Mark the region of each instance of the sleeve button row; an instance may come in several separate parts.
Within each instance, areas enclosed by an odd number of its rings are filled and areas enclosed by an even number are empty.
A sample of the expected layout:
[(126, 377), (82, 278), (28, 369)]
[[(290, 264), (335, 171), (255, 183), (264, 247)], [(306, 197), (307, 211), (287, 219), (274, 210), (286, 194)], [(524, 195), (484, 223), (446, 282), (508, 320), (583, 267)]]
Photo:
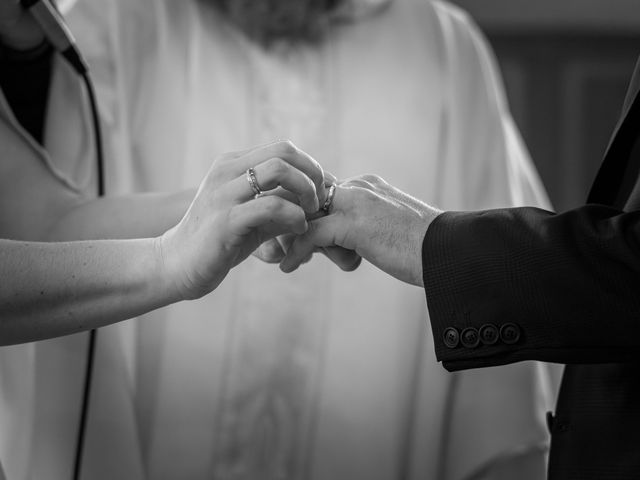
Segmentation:
[(457, 328), (453, 327), (446, 328), (443, 335), (443, 341), (446, 347), (451, 349), (455, 348), (460, 344), (466, 348), (474, 349), (481, 343), (484, 345), (495, 345), (499, 340), (503, 343), (509, 345), (515, 344), (521, 339), (521, 330), (519, 326), (513, 323), (505, 323), (499, 328), (493, 324), (485, 324), (479, 330), (475, 328), (471, 327), (466, 328), (460, 333)]

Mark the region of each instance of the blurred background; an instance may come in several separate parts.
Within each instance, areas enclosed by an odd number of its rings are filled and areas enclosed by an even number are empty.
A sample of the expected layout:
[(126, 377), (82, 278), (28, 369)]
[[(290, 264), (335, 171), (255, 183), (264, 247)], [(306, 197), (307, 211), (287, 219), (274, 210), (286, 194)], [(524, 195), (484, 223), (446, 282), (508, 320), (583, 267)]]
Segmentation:
[(628, 82), (637, 58), (640, 44), (640, 5), (637, 0), (453, 0), (457, 4), (469, 11), (487, 35), (498, 57), (513, 115), (529, 148), (556, 210), (562, 211), (584, 202), (619, 114)]

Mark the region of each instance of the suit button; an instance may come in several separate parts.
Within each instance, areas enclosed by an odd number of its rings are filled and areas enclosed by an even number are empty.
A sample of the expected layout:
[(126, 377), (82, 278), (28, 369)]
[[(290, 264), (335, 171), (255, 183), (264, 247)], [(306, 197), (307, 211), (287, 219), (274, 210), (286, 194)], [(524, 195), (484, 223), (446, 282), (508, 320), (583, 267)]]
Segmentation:
[(500, 329), (500, 338), (504, 343), (509, 345), (517, 343), (519, 341), (521, 334), (520, 328), (516, 324), (510, 323), (505, 323)]
[(480, 340), (477, 329), (472, 327), (468, 327), (462, 331), (461, 340), (462, 345), (467, 348), (474, 348), (478, 346), (480, 342)]
[(444, 343), (447, 347), (452, 349), (457, 347), (459, 343), (459, 334), (457, 328), (449, 327), (444, 331), (443, 338)]
[(483, 344), (487, 345), (491, 345), (495, 344), (498, 340), (499, 336), (499, 330), (495, 325), (491, 324), (485, 324), (480, 328), (479, 333), (480, 339)]

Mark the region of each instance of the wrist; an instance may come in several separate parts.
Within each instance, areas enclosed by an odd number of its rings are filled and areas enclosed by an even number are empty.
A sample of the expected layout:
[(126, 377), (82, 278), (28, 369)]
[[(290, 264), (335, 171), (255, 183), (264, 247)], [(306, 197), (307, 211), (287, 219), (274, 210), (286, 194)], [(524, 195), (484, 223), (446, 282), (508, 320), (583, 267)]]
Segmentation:
[[(421, 241), (420, 250), (420, 284), (423, 288), (428, 283), (426, 278), (430, 273), (424, 268), (431, 256), (432, 257), (437, 257), (439, 253), (433, 249), (434, 237), (438, 240), (440, 233), (437, 228), (433, 228), (436, 221), (441, 215), (447, 212), (430, 207), (432, 211), (427, 216), (426, 228)], [(441, 247), (446, 249), (447, 245), (438, 243)]]
[(165, 300), (166, 304), (174, 303), (189, 299), (188, 297), (180, 287), (181, 283), (179, 266), (172, 258), (169, 235), (170, 236), (171, 229), (162, 235), (153, 239), (154, 262), (155, 266), (154, 270), (156, 274), (154, 281), (158, 286), (158, 288)]
[(424, 252), (423, 245), (429, 229), (432, 223), (443, 211), (431, 206), (424, 204), (421, 214), (421, 221), (415, 225), (413, 230), (412, 247), (411, 251), (413, 256), (413, 260), (409, 266), (412, 270), (411, 277), (411, 283), (424, 288), (423, 256)]

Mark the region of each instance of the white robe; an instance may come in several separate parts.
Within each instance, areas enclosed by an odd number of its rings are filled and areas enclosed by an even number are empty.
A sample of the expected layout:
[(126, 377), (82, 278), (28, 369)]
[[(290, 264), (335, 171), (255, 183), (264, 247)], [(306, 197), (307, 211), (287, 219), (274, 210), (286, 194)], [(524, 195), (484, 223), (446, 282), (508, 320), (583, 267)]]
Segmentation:
[[(544, 370), (534, 363), (449, 374), (435, 360), (423, 290), (397, 282), (367, 264), (347, 275), (320, 257), (290, 276), (252, 258), (235, 269), (215, 292), (202, 300), (171, 306), (140, 319), (100, 330), (83, 478), (358, 479), (420, 478), (459, 479), (520, 447), (535, 449), (547, 439), (543, 416), (553, 397)], [(97, 84), (107, 149), (107, 189), (110, 194), (192, 187), (198, 184), (216, 154), (287, 136), (318, 159), (327, 169), (342, 178), (365, 172), (379, 174), (403, 190), (446, 209), (476, 209), (523, 204), (548, 206), (546, 197), (509, 114), (494, 59), (480, 33), (464, 13), (446, 4), (417, 0), (397, 0), (382, 14), (337, 28), (320, 48), (278, 46), (265, 53), (196, 1), (154, 0), (84, 0), (71, 11), (70, 22), (89, 60)], [(86, 337), (76, 336), (39, 345), (34, 378), (41, 399), (34, 405), (32, 444), (23, 471), (10, 478), (69, 479)], [(63, 104), (51, 110), (49, 124), (62, 131)]]
[[(0, 462), (8, 480), (49, 478), (71, 478), (85, 358), (86, 335), (75, 335), (63, 338), (0, 348)], [(59, 184), (59, 189), (94, 197), (95, 185), (94, 169), (95, 161), (92, 141), (92, 130), (86, 115), (85, 93), (78, 78), (60, 59), (56, 57), (53, 70), (51, 91), (56, 93), (49, 100), (47, 125), (44, 142), (47, 148), (43, 149), (18, 123), (4, 96), (0, 90), (0, 163), (5, 162), (5, 156), (19, 150), (29, 150), (35, 161), (40, 161)], [(46, 205), (24, 205), (24, 210), (7, 213), (3, 208), (0, 221), (0, 238), (40, 240), (29, 226), (32, 211), (38, 219), (41, 211), (48, 209)], [(2, 189), (15, 188), (3, 182)]]

